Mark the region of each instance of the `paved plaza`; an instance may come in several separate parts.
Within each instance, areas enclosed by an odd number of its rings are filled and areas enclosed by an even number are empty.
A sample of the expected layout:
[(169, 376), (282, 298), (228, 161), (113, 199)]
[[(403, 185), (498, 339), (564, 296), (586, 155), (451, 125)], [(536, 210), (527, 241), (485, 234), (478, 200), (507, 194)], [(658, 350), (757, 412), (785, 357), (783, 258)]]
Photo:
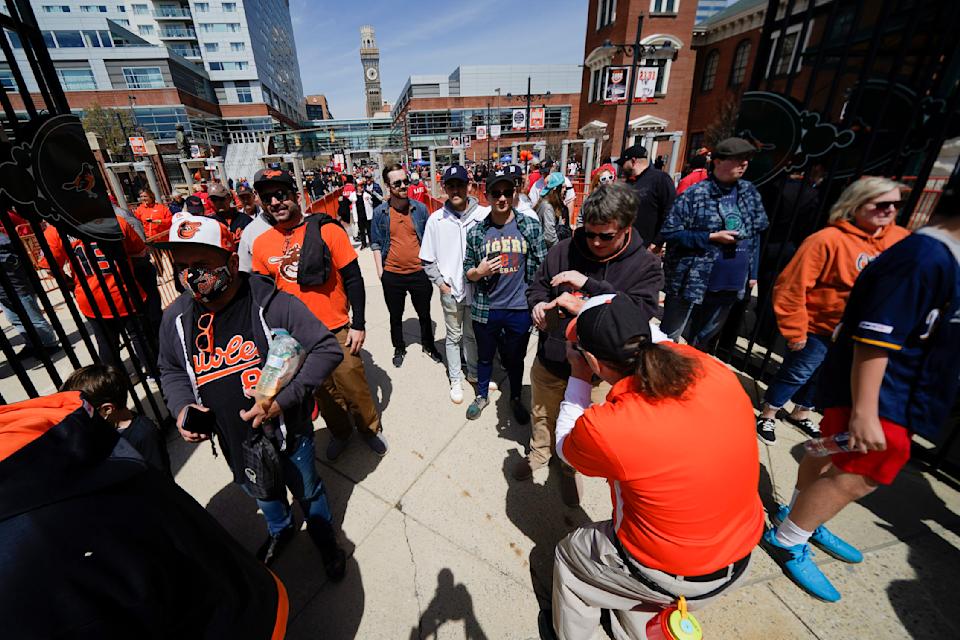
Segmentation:
[[(290, 594), (290, 640), (445, 638), (538, 639), (537, 613), (550, 599), (553, 549), (558, 540), (579, 524), (611, 517), (609, 493), (603, 480), (585, 479), (582, 508), (566, 508), (559, 495), (560, 470), (555, 465), (535, 472), (533, 481), (515, 482), (508, 471), (521, 458), (530, 427), (514, 423), (505, 394), (491, 393), (492, 404), (475, 423), (463, 415), (473, 395), (469, 389), (461, 406), (448, 401), (445, 371), (419, 351), (417, 321), (408, 303), (405, 325), (410, 352), (400, 370), (392, 366), (387, 314), (369, 250), (359, 257), (367, 284), (367, 376), (381, 407), (390, 453), (380, 460), (357, 437), (337, 463), (326, 463), (327, 429), (318, 430), (316, 450), (332, 507), (351, 558), (343, 583), (327, 584), (319, 556), (304, 530), (274, 565)], [(762, 549), (755, 551), (746, 585), (697, 614), (709, 639), (832, 638), (960, 638), (960, 609), (955, 605), (960, 588), (960, 486), (910, 467), (889, 487), (844, 510), (830, 526), (865, 552), (865, 562), (850, 566), (821, 554), (817, 558), (844, 598), (834, 605), (817, 602), (791, 583)], [(189, 445), (170, 432), (169, 445), (177, 481), (252, 552), (263, 542), (266, 527), (253, 502), (232, 482), (225, 460), (212, 457), (210, 444)], [(781, 423), (776, 447), (760, 447), (760, 493), (767, 508), (790, 497), (803, 435)], [(4, 363), (1, 391), (10, 402), (23, 396), (16, 379)], [(439, 297), (434, 295), (433, 314), (439, 342), (443, 334)], [(35, 369), (42, 392), (53, 391), (42, 369)], [(536, 351), (532, 339), (527, 356), (527, 371)], [(69, 362), (61, 354), (57, 368), (69, 371)], [(756, 395), (758, 386), (744, 377), (749, 392)], [(678, 439), (677, 446), (696, 446)]]

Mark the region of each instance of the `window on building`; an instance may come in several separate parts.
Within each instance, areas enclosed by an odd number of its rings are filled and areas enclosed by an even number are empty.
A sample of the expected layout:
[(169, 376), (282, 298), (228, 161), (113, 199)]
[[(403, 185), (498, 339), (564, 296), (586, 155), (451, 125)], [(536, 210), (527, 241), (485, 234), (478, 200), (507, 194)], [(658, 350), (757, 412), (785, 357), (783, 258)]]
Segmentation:
[(59, 30), (54, 32), (59, 48), (82, 48), (86, 45), (80, 31), (61, 31)]
[(217, 43), (205, 43), (204, 46), (206, 52), (215, 52), (219, 51), (219, 44)]
[(0, 87), (9, 91), (17, 91), (17, 86), (12, 71), (9, 69), (0, 69)]
[(253, 103), (252, 91), (250, 87), (237, 87), (237, 99), (239, 103)]
[(6, 32), (10, 44), (13, 48), (17, 49), (21, 49), (22, 45), (20, 40), (18, 34), (12, 31)]
[(209, 69), (212, 71), (229, 71), (246, 70), (248, 67), (248, 63), (243, 61), (239, 62), (209, 62)]
[(155, 29), (153, 25), (138, 25), (138, 31), (140, 35), (155, 35)]
[(106, 13), (108, 8), (104, 5), (80, 5), (80, 11), (84, 13)]
[(133, 14), (138, 15), (146, 15), (148, 12), (148, 5), (144, 4), (132, 4), (132, 10)]
[(602, 88), (603, 68), (597, 68), (592, 71), (591, 78), (591, 91), (589, 97), (589, 102), (599, 102), (602, 96)]
[(83, 68), (79, 69), (57, 69), (57, 74), (65, 91), (96, 90), (97, 88), (93, 73), (90, 68)]
[(222, 2), (222, 10), (225, 12), (235, 12), (237, 8), (237, 4), (234, 2)]
[(215, 33), (238, 32), (240, 29), (240, 23), (201, 23), (200, 26), (201, 31), (209, 33)]
[(194, 4), (194, 11), (202, 13), (209, 11), (209, 3), (205, 2), (198, 2)]
[(230, 42), (230, 48), (232, 52), (241, 52), (245, 51), (245, 42)]
[(713, 50), (708, 54), (704, 65), (700, 88), (702, 92), (708, 92), (714, 88), (720, 57), (719, 51)]
[(45, 45), (49, 48), (56, 48), (57, 46), (56, 42), (53, 35), (53, 31), (43, 31), (42, 35)]
[(131, 26), (130, 25), (130, 21), (127, 19), (116, 19), (115, 22), (122, 26), (127, 27)]
[(662, 13), (673, 14), (677, 13), (679, 0), (651, 0), (650, 9), (651, 14), (658, 14)]
[(744, 80), (751, 50), (751, 42), (748, 40), (744, 40), (736, 48), (732, 65), (729, 85), (734, 87), (739, 86)]
[(596, 29), (599, 30), (613, 23), (616, 19), (616, 0), (600, 0), (598, 7), (597, 24)]
[(159, 67), (124, 67), (122, 70), (126, 84), (128, 89), (137, 89), (162, 88), (165, 86), (161, 70)]
[(67, 5), (43, 5), (41, 10), (45, 13), (69, 13), (71, 8)]
[[(791, 71), (794, 65), (799, 38), (799, 31), (794, 31), (785, 35), (782, 39), (782, 46), (779, 46), (779, 53), (774, 66), (774, 74), (778, 75), (787, 74)], [(777, 37), (771, 47), (771, 54), (776, 53), (778, 48), (777, 40), (781, 38)]]

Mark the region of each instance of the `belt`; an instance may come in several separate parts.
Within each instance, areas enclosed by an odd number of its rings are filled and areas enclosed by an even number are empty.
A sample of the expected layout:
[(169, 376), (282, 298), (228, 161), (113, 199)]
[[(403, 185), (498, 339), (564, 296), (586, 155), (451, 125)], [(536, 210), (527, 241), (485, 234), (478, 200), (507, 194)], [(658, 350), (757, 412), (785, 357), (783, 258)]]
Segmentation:
[(728, 578), (733, 575), (739, 575), (749, 562), (750, 554), (733, 563), (710, 573), (697, 576), (685, 576), (672, 574), (663, 572), (678, 580), (689, 582), (710, 582), (722, 579)]

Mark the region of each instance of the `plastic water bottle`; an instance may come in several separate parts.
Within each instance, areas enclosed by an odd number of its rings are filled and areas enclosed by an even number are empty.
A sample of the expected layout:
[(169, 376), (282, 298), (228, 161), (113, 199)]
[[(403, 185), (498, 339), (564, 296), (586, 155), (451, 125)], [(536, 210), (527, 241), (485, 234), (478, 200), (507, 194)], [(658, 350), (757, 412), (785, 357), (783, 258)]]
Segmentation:
[(270, 346), (255, 392), (255, 400), (266, 410), (280, 391), (293, 377), (305, 358), (305, 353), (303, 348), (297, 340), (290, 335), (288, 331), (280, 329), (274, 332), (275, 336)]
[(828, 437), (823, 437), (809, 440), (804, 443), (804, 447), (807, 453), (815, 457), (824, 457), (833, 454), (851, 451), (848, 445), (850, 435), (848, 431)]

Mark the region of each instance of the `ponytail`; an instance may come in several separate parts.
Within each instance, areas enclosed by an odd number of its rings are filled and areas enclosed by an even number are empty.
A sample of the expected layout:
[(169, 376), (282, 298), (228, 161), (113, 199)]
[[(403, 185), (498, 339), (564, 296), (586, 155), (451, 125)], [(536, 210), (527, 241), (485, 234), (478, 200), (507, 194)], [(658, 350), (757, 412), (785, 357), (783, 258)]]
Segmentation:
[(624, 346), (635, 354), (616, 368), (626, 374), (633, 376), (634, 384), (639, 392), (653, 400), (682, 398), (701, 372), (700, 364), (695, 360), (669, 347), (654, 343), (633, 341)]

